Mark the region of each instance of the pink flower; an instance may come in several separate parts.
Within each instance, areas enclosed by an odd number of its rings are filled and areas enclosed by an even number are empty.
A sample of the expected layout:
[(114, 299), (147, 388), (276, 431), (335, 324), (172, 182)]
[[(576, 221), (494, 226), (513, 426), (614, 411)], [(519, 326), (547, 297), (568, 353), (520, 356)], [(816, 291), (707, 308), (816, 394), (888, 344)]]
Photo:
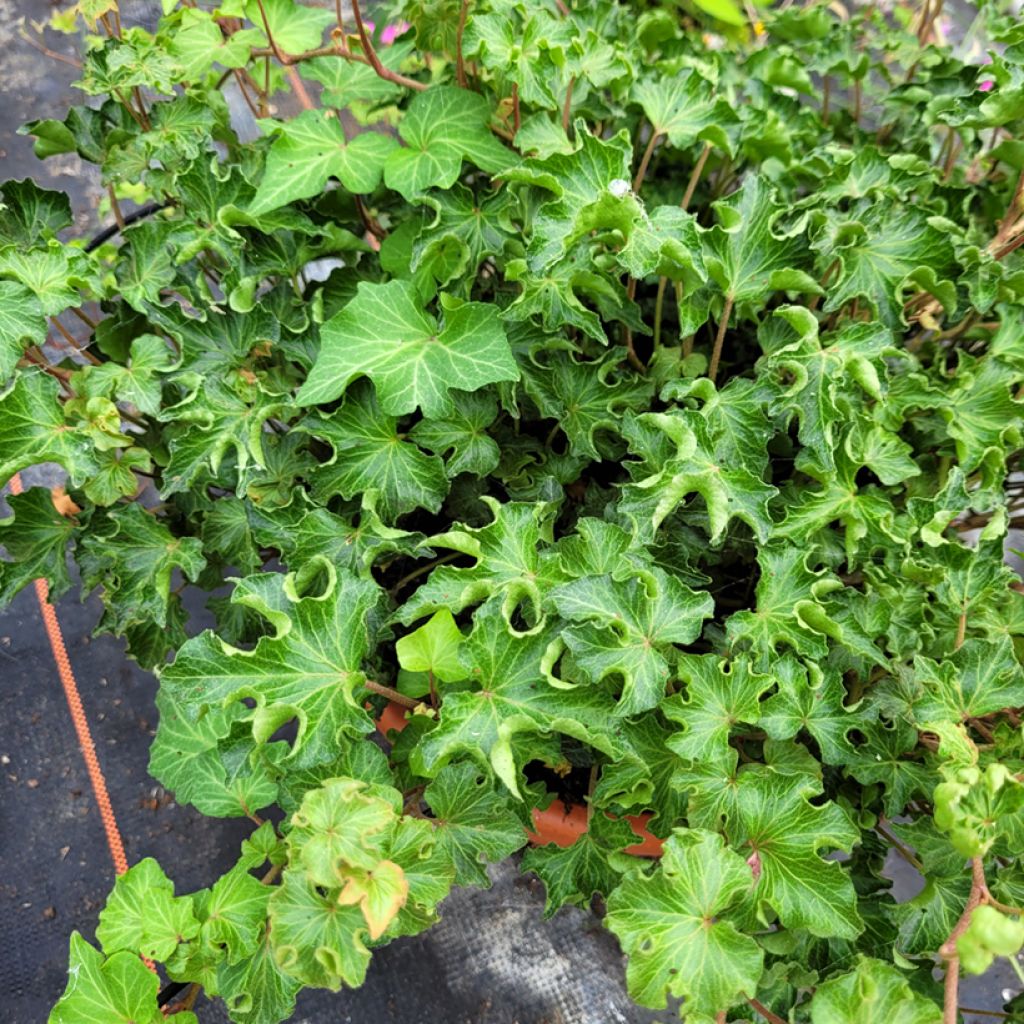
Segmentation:
[(982, 92), (988, 92), (992, 90), (995, 86), (995, 82), (992, 80), (985, 80), (980, 82), (978, 86), (978, 90)]
[(396, 24), (387, 25), (382, 31), (380, 38), (383, 45), (391, 45), (397, 37), (403, 34), (410, 27), (408, 22), (403, 21)]

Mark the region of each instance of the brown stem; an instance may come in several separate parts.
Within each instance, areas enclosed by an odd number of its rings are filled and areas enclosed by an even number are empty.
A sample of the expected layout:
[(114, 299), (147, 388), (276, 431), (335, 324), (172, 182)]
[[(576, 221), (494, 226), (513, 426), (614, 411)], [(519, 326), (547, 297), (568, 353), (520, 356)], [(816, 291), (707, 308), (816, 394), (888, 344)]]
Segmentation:
[(337, 29), (343, 39), (346, 34), (346, 30), (343, 11), (343, 5), (342, 0), (335, 0), (335, 10)]
[(512, 86), (512, 92), (511, 96), (513, 115), (513, 137), (519, 132), (521, 125), (521, 116), (519, 95), (518, 88), (518, 84), (514, 82)]
[(63, 325), (57, 317), (50, 317), (50, 322), (58, 331), (63, 337), (72, 350), (86, 359), (91, 363), (95, 365), (100, 365), (101, 361), (82, 346), (80, 346), (78, 342)]
[(111, 184), (107, 186), (107, 192), (113, 214), (119, 230), (124, 231), (126, 223), (118, 202), (113, 184)]
[(894, 836), (880, 823), (875, 825), (875, 829), (896, 851), (900, 856), (922, 874), (924, 874), (924, 866), (913, 854), (909, 849)]
[(308, 111), (315, 109), (315, 105), (312, 101), (299, 74), (293, 67), (290, 66), (285, 68), (285, 73), (294, 92), (304, 110)]
[(364, 680), (362, 685), (370, 691), (386, 697), (393, 702), (409, 709), (414, 709), (420, 706), (421, 701), (409, 697), (390, 687), (376, 682), (372, 680)]
[[(639, 358), (635, 350), (632, 332), (627, 324), (624, 330), (624, 341), (626, 349), (627, 359), (632, 367), (638, 372), (642, 374), (646, 372), (646, 367)], [(631, 278), (627, 287), (627, 299), (631, 301), (635, 298), (637, 283), (635, 278)]]
[(715, 382), (722, 352), (724, 338), (733, 307), (734, 299), (731, 293), (726, 295), (725, 302), (718, 326), (708, 372), (708, 376), (711, 381)]
[(788, 1024), (785, 1020), (766, 1007), (755, 998), (751, 997), (748, 1000), (748, 1004), (770, 1024)]
[(963, 645), (965, 638), (967, 622), (967, 610), (964, 606), (958, 620), (957, 632), (954, 645), (954, 651), (959, 650)]
[(575, 81), (574, 75), (569, 80), (562, 111), (562, 125), (563, 129), (567, 134), (569, 128), (571, 112), (571, 106)]
[(81, 62), (71, 57), (66, 56), (50, 49), (34, 38), (26, 31), (22, 29), (20, 34), (24, 41), (39, 52), (47, 57), (67, 64), (78, 69), (82, 67)]
[(463, 37), (468, 14), (469, 0), (462, 0), (456, 36), (456, 76), (457, 84), (466, 89), (467, 85), (463, 53)]
[(855, 79), (853, 86), (853, 105), (852, 116), (855, 126), (859, 126), (861, 118), (862, 100), (862, 83), (860, 79)]
[(428, 675), (431, 707), (436, 710), (439, 704), (439, 700), (435, 682), (434, 674), (432, 670), (428, 670)]
[(241, 94), (250, 111), (255, 118), (261, 118), (260, 110), (250, 97), (241, 69), (236, 68), (232, 70), (235, 77)]
[(95, 330), (98, 326), (98, 322), (94, 320), (81, 309), (77, 307), (70, 307), (70, 311), (87, 326), (92, 330)]
[(710, 143), (706, 143), (691, 173), (686, 190), (680, 203), (681, 209), (686, 210), (691, 200), (706, 163), (712, 147)]
[(428, 87), (427, 85), (392, 71), (384, 66), (375, 50), (367, 32), (362, 16), (359, 0), (351, 0), (351, 5), (357, 28), (363, 52), (376, 73), (381, 78), (418, 91), (425, 91)]
[(451, 552), (448, 554), (440, 557), (420, 566), (401, 577), (396, 584), (389, 589), (389, 593), (392, 597), (398, 593), (404, 586), (428, 572), (438, 565), (444, 564), (453, 560), (460, 556), (461, 552)]
[(647, 145), (645, 149), (633, 183), (633, 192), (639, 193), (648, 169), (649, 163), (661, 134), (652, 127), (651, 134)]
[(981, 903), (987, 890), (981, 858), (971, 858), (972, 882), (971, 889), (963, 912), (939, 950), (939, 954), (945, 961), (943, 1024), (957, 1024), (958, 1009), (959, 969), (960, 962), (956, 947), (957, 940), (968, 928), (974, 911)]

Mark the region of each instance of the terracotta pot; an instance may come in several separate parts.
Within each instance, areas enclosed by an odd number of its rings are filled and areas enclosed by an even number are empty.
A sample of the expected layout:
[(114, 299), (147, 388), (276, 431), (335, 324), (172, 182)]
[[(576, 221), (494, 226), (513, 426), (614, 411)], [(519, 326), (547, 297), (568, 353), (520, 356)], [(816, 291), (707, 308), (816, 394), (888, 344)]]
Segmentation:
[[(579, 805), (567, 806), (557, 798), (544, 810), (532, 810), (536, 830), (527, 833), (532, 844), (539, 845), (553, 843), (561, 847), (568, 847), (587, 831), (588, 820), (586, 808)], [(663, 841), (646, 830), (646, 824), (652, 815), (644, 814), (637, 816), (628, 816), (627, 820), (640, 841), (626, 848), (625, 852), (636, 856), (655, 857), (662, 855)], [(377, 721), (378, 731), (385, 735), (391, 730), (402, 731), (406, 724), (406, 709), (394, 703), (389, 702)]]

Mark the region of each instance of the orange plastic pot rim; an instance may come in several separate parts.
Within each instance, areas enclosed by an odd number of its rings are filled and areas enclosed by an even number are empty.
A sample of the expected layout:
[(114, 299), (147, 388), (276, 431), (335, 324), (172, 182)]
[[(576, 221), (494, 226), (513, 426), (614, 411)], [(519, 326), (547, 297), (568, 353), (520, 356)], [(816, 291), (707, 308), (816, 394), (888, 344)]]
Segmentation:
[[(533, 809), (534, 831), (527, 832), (530, 842), (536, 845), (554, 844), (564, 848), (576, 842), (588, 829), (587, 809), (578, 805), (567, 805), (556, 798), (545, 810)], [(663, 841), (649, 832), (645, 825), (652, 815), (644, 814), (637, 816), (627, 816), (627, 820), (640, 841), (624, 849), (626, 853), (638, 856), (657, 857), (663, 853)], [(389, 731), (402, 731), (406, 725), (406, 711), (399, 705), (389, 702), (377, 720), (378, 731), (385, 737)]]

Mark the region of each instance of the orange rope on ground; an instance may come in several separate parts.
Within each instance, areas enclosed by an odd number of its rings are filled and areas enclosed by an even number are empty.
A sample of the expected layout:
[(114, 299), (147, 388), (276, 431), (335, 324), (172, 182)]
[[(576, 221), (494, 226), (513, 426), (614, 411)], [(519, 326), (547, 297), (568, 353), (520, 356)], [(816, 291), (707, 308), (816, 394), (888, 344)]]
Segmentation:
[[(45, 579), (35, 579), (34, 584), (40, 610), (81, 750), (105, 832), (109, 849), (117, 875), (123, 874), (129, 869), (122, 840), (111, 803), (105, 779), (100, 764), (54, 606), (48, 602), (48, 586)], [(11, 494), (18, 495), (23, 493), (23, 485), (18, 473), (10, 479)]]

